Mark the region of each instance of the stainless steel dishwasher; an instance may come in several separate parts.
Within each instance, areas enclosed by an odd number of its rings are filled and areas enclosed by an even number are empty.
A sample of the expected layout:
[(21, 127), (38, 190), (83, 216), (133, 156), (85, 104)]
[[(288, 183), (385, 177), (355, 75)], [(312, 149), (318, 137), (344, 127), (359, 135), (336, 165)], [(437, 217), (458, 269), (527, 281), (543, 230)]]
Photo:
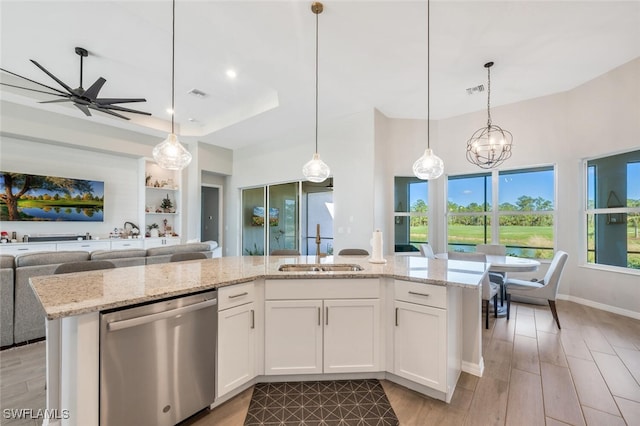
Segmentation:
[(100, 335), (100, 426), (117, 425), (153, 426), (174, 425), (208, 406), (214, 401), (215, 393), (216, 337), (217, 329), (217, 291), (207, 292), (101, 314)]

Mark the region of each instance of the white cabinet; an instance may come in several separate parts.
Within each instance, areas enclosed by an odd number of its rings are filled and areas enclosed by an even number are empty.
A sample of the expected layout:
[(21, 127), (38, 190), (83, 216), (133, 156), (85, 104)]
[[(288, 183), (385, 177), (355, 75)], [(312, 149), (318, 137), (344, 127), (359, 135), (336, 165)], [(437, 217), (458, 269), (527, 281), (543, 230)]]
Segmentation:
[(140, 239), (123, 239), (121, 240), (115, 240), (111, 241), (111, 250), (135, 249), (140, 249), (144, 248), (144, 241)]
[(110, 241), (84, 240), (85, 241), (71, 242), (65, 242), (57, 243), (56, 246), (57, 251), (85, 251), (90, 252), (98, 250), (108, 250), (112, 247)]
[(265, 320), (265, 375), (287, 374), (348, 373), (381, 371), (381, 351), (380, 282), (376, 279), (362, 279), (352, 280), (329, 279), (325, 280), (269, 280), (266, 285)]
[(307, 374), (322, 373), (323, 368), (322, 357), (323, 340), (322, 329), (322, 300), (288, 300), (284, 301), (265, 301), (265, 374), (269, 375), (288, 374)]
[(447, 403), (451, 400), (461, 369), (462, 342), (461, 301), (460, 288), (417, 283), (396, 280), (394, 284), (393, 353), (393, 374), (440, 392)]
[(223, 396), (254, 378), (256, 374), (256, 313), (254, 297), (254, 282), (221, 288), (218, 294), (219, 305), (218, 322), (217, 397)]
[(364, 299), (360, 300), (324, 300), (324, 373), (361, 372), (379, 371), (380, 337), (380, 303), (378, 299)]
[(3, 254), (16, 256), (27, 253), (31, 253), (49, 251), (56, 251), (56, 243), (43, 243), (39, 244), (33, 243), (12, 243), (10, 244), (0, 244), (0, 253)]
[(144, 238), (144, 248), (147, 249), (156, 247), (176, 245), (180, 244), (180, 238), (174, 237), (162, 237), (158, 238)]
[(446, 388), (446, 311), (443, 309), (403, 302), (395, 300), (394, 361), (394, 373), (411, 381), (445, 392)]

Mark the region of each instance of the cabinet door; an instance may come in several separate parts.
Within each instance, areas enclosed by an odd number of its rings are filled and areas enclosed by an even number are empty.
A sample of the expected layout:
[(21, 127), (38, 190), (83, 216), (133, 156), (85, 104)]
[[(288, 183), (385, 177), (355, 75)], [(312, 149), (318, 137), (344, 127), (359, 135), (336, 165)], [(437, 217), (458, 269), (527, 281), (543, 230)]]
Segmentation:
[(289, 301), (265, 301), (265, 374), (269, 375), (284, 374), (305, 374), (322, 373), (322, 300), (293, 300)]
[(218, 315), (218, 340), (217, 395), (219, 397), (227, 393), (255, 377), (255, 315), (254, 302), (220, 311)]
[(398, 301), (395, 301), (394, 354), (394, 374), (446, 393), (447, 390), (446, 381), (447, 364), (446, 366), (447, 355), (446, 351), (447, 345), (446, 310)]
[(361, 372), (380, 371), (380, 304), (378, 299), (365, 299), (361, 300), (324, 300), (325, 309), (324, 328), (324, 373)]

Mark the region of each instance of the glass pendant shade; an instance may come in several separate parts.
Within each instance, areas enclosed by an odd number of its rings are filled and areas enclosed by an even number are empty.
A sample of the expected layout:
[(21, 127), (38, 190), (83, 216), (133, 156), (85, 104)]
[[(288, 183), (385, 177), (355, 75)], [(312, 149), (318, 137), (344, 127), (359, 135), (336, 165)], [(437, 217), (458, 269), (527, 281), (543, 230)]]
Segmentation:
[(501, 164), (511, 156), (512, 138), (512, 134), (498, 126), (490, 124), (486, 127), (477, 130), (467, 142), (467, 151), (466, 155), (468, 161), (482, 168), (489, 169), (499, 166)]
[(303, 174), (307, 180), (316, 183), (322, 182), (328, 178), (330, 174), (330, 169), (321, 159), (319, 153), (314, 153), (313, 158), (302, 167)]
[(153, 158), (160, 167), (171, 170), (181, 170), (189, 165), (192, 159), (192, 155), (188, 151), (178, 140), (176, 135), (171, 132), (164, 141), (154, 147), (153, 152)]
[(432, 150), (428, 148), (424, 153), (413, 165), (413, 171), (416, 177), (423, 180), (430, 179), (435, 179), (441, 176), (444, 170), (444, 163), (438, 156), (434, 155)]

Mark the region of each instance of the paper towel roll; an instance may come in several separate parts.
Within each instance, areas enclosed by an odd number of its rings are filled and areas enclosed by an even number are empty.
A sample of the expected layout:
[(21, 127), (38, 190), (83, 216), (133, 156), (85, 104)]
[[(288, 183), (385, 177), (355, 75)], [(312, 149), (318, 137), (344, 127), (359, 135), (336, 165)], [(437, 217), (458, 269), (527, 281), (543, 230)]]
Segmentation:
[(383, 241), (382, 232), (379, 230), (374, 230), (372, 238), (370, 241), (372, 248), (372, 254), (370, 260), (372, 262), (380, 262), (384, 260), (383, 255)]

